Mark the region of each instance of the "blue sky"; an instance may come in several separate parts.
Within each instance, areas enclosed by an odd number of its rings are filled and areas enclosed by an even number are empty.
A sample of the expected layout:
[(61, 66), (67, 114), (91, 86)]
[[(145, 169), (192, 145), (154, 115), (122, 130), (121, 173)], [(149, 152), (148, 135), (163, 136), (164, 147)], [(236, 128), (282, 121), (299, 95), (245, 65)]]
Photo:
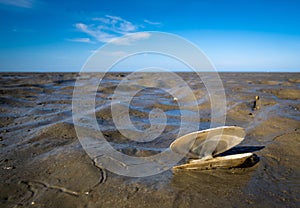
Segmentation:
[(251, 0), (158, 0), (146, 1), (130, 0), (126, 1), (112, 0), (71, 1), (45, 0), (0, 0), (0, 21), (1, 25), (0, 32), (0, 71), (34, 71), (38, 72), (51, 71), (79, 71), (82, 66), (90, 55), (101, 46), (112, 39), (129, 33), (145, 31), (159, 31), (177, 34), (196, 44), (210, 59), (219, 71), (300, 71), (300, 1), (294, 0), (277, 1)]

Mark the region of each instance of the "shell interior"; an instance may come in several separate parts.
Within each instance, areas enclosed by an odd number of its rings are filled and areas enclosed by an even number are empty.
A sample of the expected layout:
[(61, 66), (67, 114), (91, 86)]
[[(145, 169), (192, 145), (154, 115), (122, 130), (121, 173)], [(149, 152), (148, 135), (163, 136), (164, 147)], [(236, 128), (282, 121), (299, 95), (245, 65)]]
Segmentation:
[(171, 150), (179, 154), (185, 155), (189, 158), (197, 159), (206, 158), (210, 158), (221, 153), (226, 151), (239, 144), (243, 141), (245, 136), (245, 132), (243, 128), (234, 126), (222, 126), (224, 127), (219, 127), (190, 133), (179, 138), (174, 141), (170, 146)]

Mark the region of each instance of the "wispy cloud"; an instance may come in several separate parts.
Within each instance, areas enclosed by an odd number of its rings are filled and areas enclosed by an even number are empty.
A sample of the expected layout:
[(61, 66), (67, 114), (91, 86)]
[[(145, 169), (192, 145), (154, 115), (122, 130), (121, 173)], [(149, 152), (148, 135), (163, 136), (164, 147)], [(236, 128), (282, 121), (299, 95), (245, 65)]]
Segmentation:
[(0, 0), (0, 4), (2, 4), (12, 6), (26, 8), (32, 8), (34, 3), (34, 0)]
[(155, 22), (145, 19), (144, 22), (148, 24), (157, 26), (161, 26), (163, 24), (160, 22)]
[(129, 36), (125, 36), (124, 38), (118, 39), (118, 37), (128, 34), (130, 34), (138, 31), (140, 26), (137, 25), (129, 21), (117, 16), (106, 15), (105, 17), (95, 18), (92, 19), (92, 24), (78, 23), (75, 25), (78, 30), (87, 34), (99, 42), (105, 43), (109, 42), (114, 41), (115, 44), (124, 45), (129, 45), (137, 40), (149, 38), (150, 34), (146, 32), (142, 32), (134, 34)]
[(69, 41), (74, 42), (89, 43), (94, 43), (94, 41), (93, 41), (89, 38), (72, 38), (70, 39), (66, 39)]
[(148, 39), (150, 37), (150, 33), (146, 32), (137, 32), (139, 33), (130, 34), (132, 35), (125, 36), (121, 38), (117, 38), (112, 40), (115, 44), (122, 45), (130, 45), (136, 41), (139, 40)]
[(138, 28), (139, 27), (130, 22), (120, 17), (107, 15), (106, 14), (105, 18), (93, 18), (93, 20), (101, 22), (102, 24), (100, 27), (100, 29), (109, 31), (121, 34), (126, 34), (129, 32), (133, 32), (137, 30)]
[(90, 25), (89, 25), (82, 23), (77, 23), (76, 26), (76, 28), (85, 33), (96, 39), (97, 41), (102, 42), (108, 42), (117, 37), (115, 34), (111, 34), (103, 30), (101, 25), (99, 26), (95, 26), (94, 24)]

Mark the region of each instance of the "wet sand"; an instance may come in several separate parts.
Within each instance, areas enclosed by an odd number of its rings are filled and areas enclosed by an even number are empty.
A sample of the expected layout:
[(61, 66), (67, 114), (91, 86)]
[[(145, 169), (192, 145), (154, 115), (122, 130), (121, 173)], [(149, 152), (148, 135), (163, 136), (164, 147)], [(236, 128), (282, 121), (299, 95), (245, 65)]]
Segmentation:
[[(48, 73), (43, 74), (21, 73), (1, 73), (0, 78), (0, 121), (0, 207), (300, 207), (300, 73), (220, 73), (225, 90), (227, 101), (227, 114), (226, 125), (236, 125), (245, 128), (247, 135), (239, 147), (253, 151), (260, 159), (258, 163), (251, 167), (197, 171), (183, 171), (174, 173), (170, 170), (154, 176), (139, 178), (120, 176), (98, 167), (82, 148), (76, 134), (72, 118), (72, 96), (74, 84), (78, 75), (74, 73)], [(128, 155), (141, 156), (153, 155), (168, 147), (171, 142), (175, 140), (180, 126), (180, 115), (178, 106), (174, 105), (174, 98), (157, 89), (138, 93), (133, 101), (130, 111), (132, 122), (140, 128), (149, 128), (148, 114), (155, 107), (163, 109), (168, 117), (167, 125), (159, 139), (144, 148), (136, 148), (126, 145), (129, 141), (114, 128), (110, 110), (100, 105), (110, 100), (116, 85), (127, 75), (111, 73), (107, 75), (97, 94), (96, 101), (99, 107), (96, 111), (97, 120), (108, 141), (114, 144), (115, 148)], [(204, 86), (193, 73), (189, 73), (178, 73), (193, 89), (199, 105), (194, 107), (200, 110), (200, 121), (190, 121), (199, 123), (199, 129), (207, 129), (210, 125), (210, 101)], [(253, 111), (252, 108), (256, 94), (260, 96), (260, 109)], [(92, 73), (87, 79), (93, 80)]]

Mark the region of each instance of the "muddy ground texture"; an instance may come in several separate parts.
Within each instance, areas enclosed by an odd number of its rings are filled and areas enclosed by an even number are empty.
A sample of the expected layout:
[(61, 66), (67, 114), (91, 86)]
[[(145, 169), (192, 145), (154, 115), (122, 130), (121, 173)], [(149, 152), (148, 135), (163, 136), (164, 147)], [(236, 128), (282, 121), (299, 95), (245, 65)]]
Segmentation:
[[(152, 207), (300, 207), (300, 73), (224, 73), (220, 75), (224, 85), (227, 101), (227, 114), (226, 125), (236, 125), (245, 128), (247, 134), (245, 140), (238, 146), (251, 149), (259, 157), (259, 161), (254, 167), (196, 171), (181, 171), (174, 173), (170, 170), (157, 175), (143, 178), (134, 178), (117, 175), (97, 166), (83, 149), (76, 135), (72, 118), (72, 100), (73, 86), (79, 74), (71, 73), (45, 73), (41, 74), (21, 73), (1, 73), (0, 81), (0, 207)], [(132, 121), (147, 127), (148, 112), (155, 106), (164, 110), (169, 119), (165, 130), (157, 141), (151, 145), (152, 150), (166, 148), (176, 137), (180, 123), (180, 115), (172, 97), (158, 90), (150, 90), (137, 94), (132, 113)], [(111, 74), (107, 75), (97, 95), (100, 107), (96, 112), (97, 119), (107, 140), (115, 144), (121, 144), (127, 141), (116, 129), (112, 128), (111, 111), (101, 108), (101, 102), (110, 100), (117, 83), (127, 74)], [(181, 73), (180, 75), (192, 88), (198, 101), (201, 115), (199, 122), (199, 129), (210, 128), (210, 102), (203, 84), (193, 73)], [(120, 145), (119, 151), (129, 155), (146, 156), (156, 151), (122, 148)], [(256, 95), (260, 95), (260, 108), (253, 111), (252, 106)], [(90, 75), (87, 79), (92, 80), (94, 76)]]

